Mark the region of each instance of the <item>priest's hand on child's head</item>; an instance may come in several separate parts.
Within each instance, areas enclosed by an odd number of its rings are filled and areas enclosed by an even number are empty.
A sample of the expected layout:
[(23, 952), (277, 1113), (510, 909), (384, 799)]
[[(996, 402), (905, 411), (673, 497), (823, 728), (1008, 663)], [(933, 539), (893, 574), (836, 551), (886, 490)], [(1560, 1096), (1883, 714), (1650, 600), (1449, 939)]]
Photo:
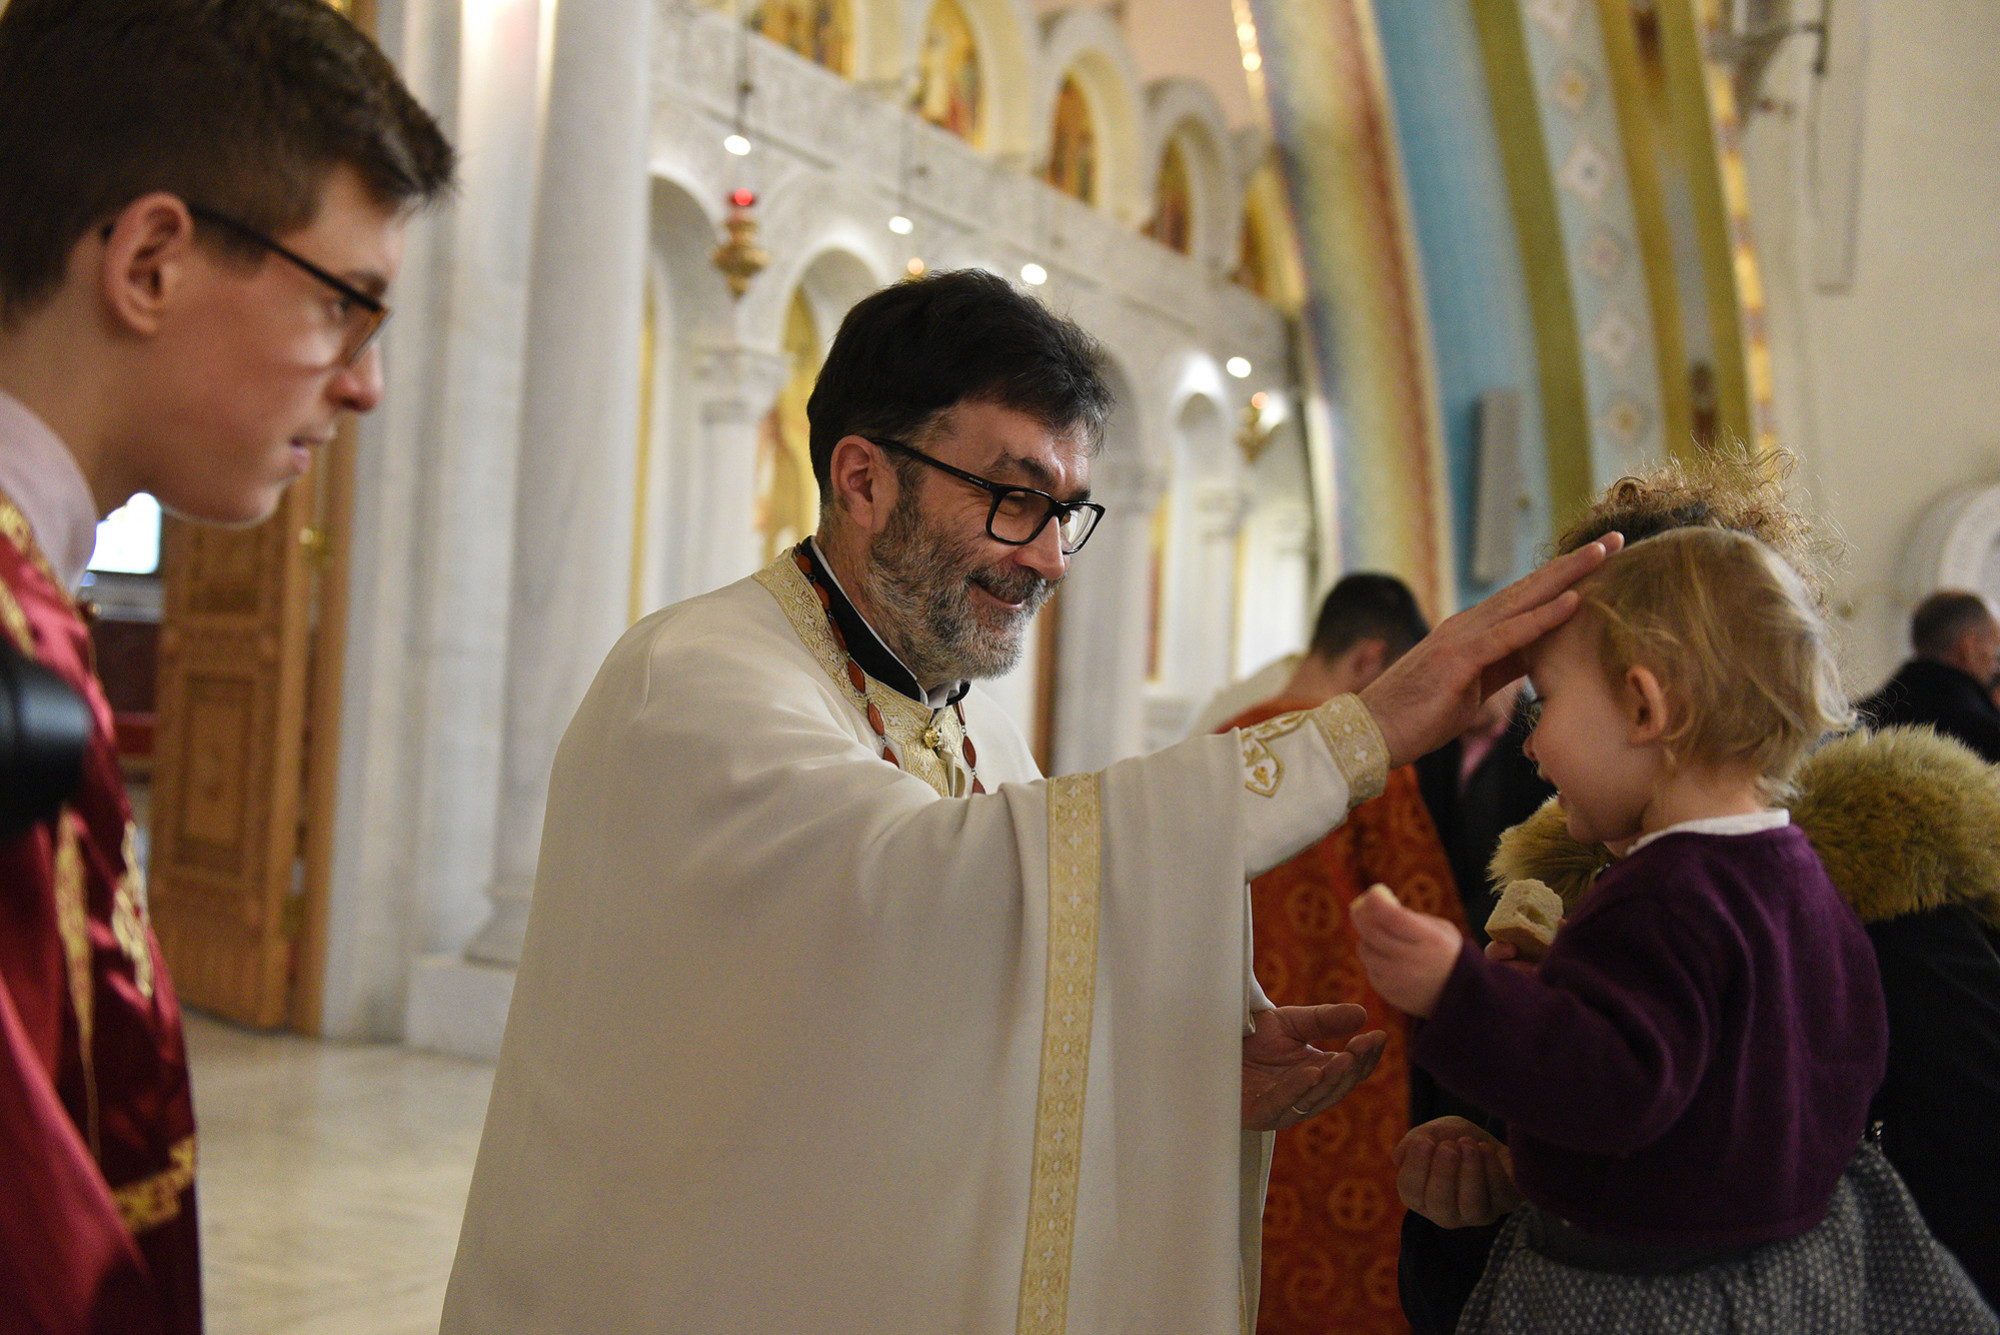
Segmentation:
[(1447, 619), (1358, 693), (1382, 733), (1391, 768), (1412, 762), (1463, 733), (1475, 721), (1482, 700), (1525, 672), (1519, 652), (1571, 616), (1578, 602), (1570, 587), (1622, 546), (1622, 536), (1613, 533), (1550, 562), (1474, 606)]
[(1359, 954), (1371, 983), (1385, 1000), (1410, 1015), (1426, 1017), (1433, 1012), (1459, 954), (1464, 939), (1458, 929), (1446, 920), (1404, 908), (1387, 887), (1377, 885), (1351, 903), (1350, 915), (1360, 939)]

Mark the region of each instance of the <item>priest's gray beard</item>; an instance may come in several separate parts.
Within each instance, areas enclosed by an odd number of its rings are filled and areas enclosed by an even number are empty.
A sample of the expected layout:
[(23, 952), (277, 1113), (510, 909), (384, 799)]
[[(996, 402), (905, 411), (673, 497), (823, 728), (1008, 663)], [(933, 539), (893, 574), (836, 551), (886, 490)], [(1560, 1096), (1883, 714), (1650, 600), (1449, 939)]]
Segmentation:
[[(963, 678), (980, 679), (1005, 675), (1019, 659), (1030, 622), (1057, 585), (1028, 569), (1009, 563), (981, 564), (992, 543), (981, 533), (956, 537), (925, 521), (916, 502), (917, 488), (905, 485), (884, 531), (872, 545), (866, 579), (869, 594), (887, 624), (877, 629), (927, 690)], [(975, 584), (1004, 601), (1021, 605), (1011, 611), (973, 598)]]

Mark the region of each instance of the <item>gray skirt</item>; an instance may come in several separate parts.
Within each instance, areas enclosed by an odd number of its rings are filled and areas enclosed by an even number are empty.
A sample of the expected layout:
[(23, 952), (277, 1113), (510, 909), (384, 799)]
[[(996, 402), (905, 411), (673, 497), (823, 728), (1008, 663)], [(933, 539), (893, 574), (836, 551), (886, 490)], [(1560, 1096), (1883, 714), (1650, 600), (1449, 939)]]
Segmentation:
[(1956, 1261), (1931, 1235), (1899, 1177), (1872, 1144), (1864, 1143), (1849, 1163), (1822, 1223), (1803, 1235), (1753, 1249), (1735, 1259), (1667, 1274), (1639, 1275), (1584, 1268), (1551, 1260), (1529, 1245), (1531, 1206), (1517, 1211), (1503, 1226), (1484, 1274), (1465, 1305), (1458, 1335), (1779, 1335), (1806, 1332), (1822, 1335), (1994, 1335), (2000, 1324)]

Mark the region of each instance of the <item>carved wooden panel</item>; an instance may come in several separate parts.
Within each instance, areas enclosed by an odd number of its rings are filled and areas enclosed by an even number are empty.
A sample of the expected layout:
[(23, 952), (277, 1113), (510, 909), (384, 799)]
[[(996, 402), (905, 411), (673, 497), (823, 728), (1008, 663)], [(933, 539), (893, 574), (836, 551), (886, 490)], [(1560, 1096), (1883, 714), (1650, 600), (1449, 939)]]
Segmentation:
[(179, 993), (187, 1003), (243, 1023), (268, 1027), (282, 1023), (291, 1010), (291, 945), (287, 905), (297, 882), (306, 682), (309, 665), (313, 571), (302, 536), (316, 512), (311, 478), (291, 489), (274, 518), (250, 530), (229, 532), (170, 522), (164, 534), (162, 567), (167, 628), (160, 645), (158, 757), (153, 804), (152, 916)]

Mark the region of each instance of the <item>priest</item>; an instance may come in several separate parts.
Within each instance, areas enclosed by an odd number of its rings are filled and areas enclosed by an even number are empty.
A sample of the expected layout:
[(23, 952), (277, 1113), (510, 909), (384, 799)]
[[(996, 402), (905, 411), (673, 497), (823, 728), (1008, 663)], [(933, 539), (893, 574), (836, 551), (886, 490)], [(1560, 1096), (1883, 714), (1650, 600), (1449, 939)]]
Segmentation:
[(1511, 655), (1571, 612), (1567, 586), (1603, 558), (1603, 545), (1574, 554), (1442, 626), (1365, 692), (1089, 774), (1043, 780), (1018, 733), (972, 680), (1002, 674), (1101, 514), (1088, 485), (1110, 398), (1091, 337), (991, 274), (958, 271), (898, 284), (860, 302), (843, 321), (809, 404), (811, 456), (823, 499), (818, 534), (752, 578), (645, 618), (616, 645), (565, 734), (554, 765), (532, 915), (444, 1315), (443, 1332), (612, 1332), (1241, 1330), (1254, 1319), (1267, 1132), (1321, 1112), (1368, 1072), (1383, 1044), (1352, 1006), (1270, 1007), (1249, 971), (1246, 879), (1308, 846), (1383, 786), (1385, 773), (1462, 729), (1485, 690), (1518, 672)]

